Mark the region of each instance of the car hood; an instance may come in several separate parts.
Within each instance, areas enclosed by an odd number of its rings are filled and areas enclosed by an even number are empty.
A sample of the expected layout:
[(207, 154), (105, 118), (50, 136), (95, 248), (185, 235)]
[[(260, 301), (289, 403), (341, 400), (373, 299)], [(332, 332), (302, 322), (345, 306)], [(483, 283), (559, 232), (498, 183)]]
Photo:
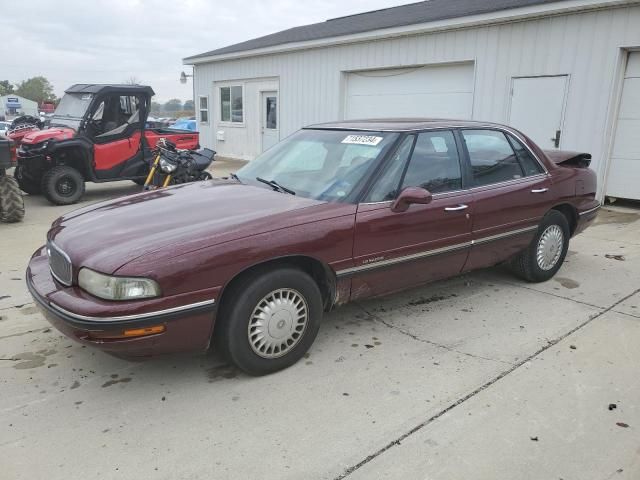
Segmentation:
[(72, 138), (75, 134), (75, 129), (60, 127), (49, 128), (49, 129), (33, 131), (24, 136), (21, 141), (24, 144), (38, 144), (47, 140), (55, 139), (56, 140), (64, 140)]
[(69, 255), (73, 264), (85, 266), (106, 273), (112, 273), (138, 257), (162, 250), (160, 257), (164, 259), (221, 243), (305, 222), (310, 208), (325, 208), (329, 217), (332, 204), (229, 181), (214, 180), (181, 185), (124, 197), (76, 210), (56, 220), (48, 234), (48, 238)]

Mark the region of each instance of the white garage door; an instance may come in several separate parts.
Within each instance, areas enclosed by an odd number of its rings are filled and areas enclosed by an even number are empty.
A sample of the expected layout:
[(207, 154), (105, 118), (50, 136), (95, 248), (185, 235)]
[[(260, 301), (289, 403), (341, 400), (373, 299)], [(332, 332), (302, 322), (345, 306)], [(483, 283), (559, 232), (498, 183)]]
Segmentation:
[(348, 73), (347, 78), (345, 119), (393, 117), (418, 117), (470, 119), (472, 114), (474, 69), (472, 63), (463, 64), (368, 71)]
[(626, 70), (621, 99), (607, 184), (606, 194), (610, 196), (640, 200), (640, 52), (630, 53)]

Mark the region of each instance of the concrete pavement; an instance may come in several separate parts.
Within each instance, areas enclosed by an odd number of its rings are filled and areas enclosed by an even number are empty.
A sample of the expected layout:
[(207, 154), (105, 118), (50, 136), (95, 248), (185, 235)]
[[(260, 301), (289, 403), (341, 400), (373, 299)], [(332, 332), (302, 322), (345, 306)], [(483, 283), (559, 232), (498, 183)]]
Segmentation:
[[(429, 479), (636, 479), (640, 477), (640, 386), (637, 381), (640, 362), (640, 214), (619, 209), (601, 212), (597, 225), (572, 241), (568, 260), (555, 279), (543, 284), (524, 284), (502, 268), (489, 269), (381, 299), (348, 305), (328, 315), (307, 358), (287, 370), (267, 377), (251, 378), (223, 364), (215, 355), (171, 357), (136, 363), (119, 360), (75, 344), (50, 328), (34, 307), (24, 285), (24, 268), (31, 252), (41, 245), (49, 223), (66, 208), (48, 206), (42, 198), (25, 197), (28, 212), (24, 224), (0, 226), (0, 479), (112, 478), (117, 479), (369, 479), (376, 478)], [(88, 202), (138, 190), (135, 184), (89, 185)]]

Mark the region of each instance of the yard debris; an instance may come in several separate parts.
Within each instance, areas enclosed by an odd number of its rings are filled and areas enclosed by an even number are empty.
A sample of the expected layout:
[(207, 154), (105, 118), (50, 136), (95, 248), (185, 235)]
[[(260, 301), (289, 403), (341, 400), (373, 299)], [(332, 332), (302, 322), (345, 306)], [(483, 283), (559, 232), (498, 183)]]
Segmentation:
[(620, 261), (624, 261), (626, 260), (624, 256), (619, 254), (605, 254), (605, 258), (612, 259)]
[(539, 440), (538, 436), (534, 436), (536, 437), (530, 437), (530, 440), (533, 441), (538, 442)]
[(610, 403), (608, 406), (608, 410), (611, 411), (617, 408), (617, 404), (614, 403)]
[(578, 348), (574, 345), (570, 345), (570, 349), (574, 350)]
[(623, 422), (616, 422), (616, 425), (623, 428), (628, 428), (629, 426), (629, 425)]

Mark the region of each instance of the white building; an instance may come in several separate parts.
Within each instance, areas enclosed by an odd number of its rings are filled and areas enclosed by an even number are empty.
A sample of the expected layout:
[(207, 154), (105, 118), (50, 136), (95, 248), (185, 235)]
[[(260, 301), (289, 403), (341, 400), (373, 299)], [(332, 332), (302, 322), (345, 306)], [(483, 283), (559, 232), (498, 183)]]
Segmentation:
[(218, 151), (221, 156), (251, 159), (270, 146), (305, 125), (340, 119), (400, 116), (475, 119), (514, 125), (533, 138), (542, 148), (586, 151), (593, 154), (592, 166), (599, 175), (600, 195), (640, 199), (640, 3), (636, 0), (434, 0), (334, 19), (316, 24), (299, 27), (183, 59), (185, 64), (194, 65), (194, 86), (202, 144)]
[(21, 115), (27, 115), (38, 116), (38, 106), (37, 102), (12, 94), (8, 95), (0, 96), (0, 117), (11, 118)]

